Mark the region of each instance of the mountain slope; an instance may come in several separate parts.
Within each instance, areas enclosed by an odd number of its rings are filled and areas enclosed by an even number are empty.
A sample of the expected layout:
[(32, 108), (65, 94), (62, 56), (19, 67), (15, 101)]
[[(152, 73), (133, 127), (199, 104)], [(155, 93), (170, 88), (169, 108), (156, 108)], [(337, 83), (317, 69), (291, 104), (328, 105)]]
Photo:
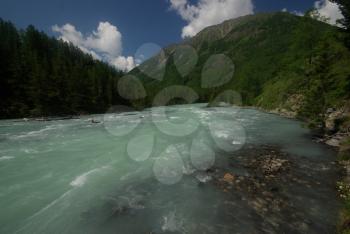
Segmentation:
[[(147, 61), (139, 67), (130, 72), (141, 80), (145, 87), (148, 95), (145, 99), (131, 102), (136, 106), (150, 105), (158, 92), (170, 85), (184, 85), (193, 89), (199, 96), (198, 102), (211, 102), (217, 94), (229, 89), (239, 92), (242, 97), (242, 104), (258, 106), (268, 109), (285, 109), (289, 111), (297, 112), (300, 117), (315, 119), (316, 123), (320, 121), (317, 116), (327, 108), (342, 105), (343, 100), (350, 98), (350, 53), (339, 39), (343, 33), (337, 28), (307, 17), (300, 17), (286, 13), (269, 13), (246, 16), (227, 21), (219, 25), (212, 26), (205, 29), (192, 38), (180, 44), (170, 46), (164, 49), (165, 53), (156, 56)], [(210, 88), (201, 88), (203, 70), (208, 59), (215, 54), (223, 54), (230, 58), (234, 64), (235, 70), (229, 82), (220, 87)], [(183, 76), (176, 65), (176, 53), (180, 53), (184, 45), (191, 45), (195, 50), (199, 58), (189, 73)], [(160, 66), (166, 60), (166, 66)]]

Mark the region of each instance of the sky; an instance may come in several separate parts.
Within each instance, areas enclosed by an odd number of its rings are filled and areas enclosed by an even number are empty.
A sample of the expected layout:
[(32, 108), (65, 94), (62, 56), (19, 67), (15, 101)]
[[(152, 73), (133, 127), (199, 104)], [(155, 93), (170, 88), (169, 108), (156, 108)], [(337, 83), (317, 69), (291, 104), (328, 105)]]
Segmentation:
[(228, 19), (259, 12), (288, 11), (295, 14), (301, 14), (311, 8), (316, 6), (323, 15), (332, 18), (334, 24), (337, 18), (341, 17), (339, 10), (335, 4), (331, 4), (328, 0), (101, 0), (97, 1), (89, 0), (33, 0), (29, 1), (17, 0), (0, 0), (0, 17), (5, 20), (10, 20), (19, 28), (24, 28), (31, 24), (50, 35), (71, 42), (79, 47), (84, 51), (91, 54), (97, 59), (106, 61), (120, 69), (129, 70), (161, 48), (173, 43), (180, 42), (184, 38), (193, 36), (205, 27), (216, 24)]

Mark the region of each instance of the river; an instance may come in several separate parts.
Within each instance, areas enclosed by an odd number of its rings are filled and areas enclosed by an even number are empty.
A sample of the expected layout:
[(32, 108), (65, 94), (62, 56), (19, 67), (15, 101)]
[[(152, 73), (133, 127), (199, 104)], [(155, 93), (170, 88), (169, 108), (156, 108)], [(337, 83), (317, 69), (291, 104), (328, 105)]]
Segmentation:
[[(329, 233), (334, 231), (339, 205), (336, 197), (335, 184), (337, 177), (334, 150), (313, 141), (309, 130), (303, 127), (301, 122), (247, 108), (229, 107), (207, 108), (205, 104), (149, 108), (141, 112), (136, 111), (83, 117), (79, 119), (48, 121), (28, 121), (0, 120), (0, 233), (281, 233)], [(279, 193), (267, 202), (268, 207), (280, 198), (285, 204), (282, 210), (264, 213), (251, 205), (260, 196), (258, 191), (247, 191), (247, 197), (232, 184), (228, 186), (229, 192), (216, 184), (225, 173), (242, 177), (249, 176), (250, 171), (240, 165), (246, 158), (259, 154), (259, 147), (268, 147), (268, 151), (276, 151), (290, 161), (291, 177), (275, 188), (266, 188), (271, 193)], [(295, 179), (307, 181), (303, 184), (292, 183)]]

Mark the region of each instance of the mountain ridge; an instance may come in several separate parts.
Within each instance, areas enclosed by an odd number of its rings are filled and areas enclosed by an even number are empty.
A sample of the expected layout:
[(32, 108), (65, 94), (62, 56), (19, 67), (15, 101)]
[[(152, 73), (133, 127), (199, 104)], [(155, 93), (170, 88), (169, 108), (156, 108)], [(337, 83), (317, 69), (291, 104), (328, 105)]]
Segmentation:
[[(129, 73), (137, 77), (143, 84), (148, 94), (144, 100), (137, 100), (130, 103), (136, 107), (150, 105), (155, 95), (166, 87), (173, 85), (183, 85), (192, 88), (199, 96), (198, 102), (212, 102), (215, 97), (226, 89), (231, 89), (240, 93), (242, 97), (242, 105), (248, 105), (260, 107), (269, 110), (283, 109), (300, 118), (312, 120), (317, 125), (324, 121), (316, 116), (325, 112), (327, 108), (344, 106), (349, 98), (350, 88), (350, 69), (345, 65), (350, 63), (350, 53), (340, 39), (344, 34), (341, 29), (313, 19), (306, 16), (302, 17), (282, 12), (276, 13), (263, 13), (245, 16), (235, 19), (228, 20), (220, 24), (205, 28), (194, 37), (177, 44), (173, 44), (164, 48), (164, 54), (160, 53)], [(211, 89), (202, 89), (200, 83), (203, 70), (206, 61), (215, 54), (223, 54), (232, 60), (235, 66), (234, 74), (231, 81), (219, 88)], [(193, 47), (198, 57), (197, 63), (186, 76), (182, 76), (174, 63), (174, 55), (183, 45), (189, 45)], [(157, 62), (166, 60), (166, 66), (157, 71)], [(143, 67), (147, 64), (155, 69), (151, 72), (144, 72)], [(163, 71), (162, 79), (155, 79), (144, 73), (160, 75)]]

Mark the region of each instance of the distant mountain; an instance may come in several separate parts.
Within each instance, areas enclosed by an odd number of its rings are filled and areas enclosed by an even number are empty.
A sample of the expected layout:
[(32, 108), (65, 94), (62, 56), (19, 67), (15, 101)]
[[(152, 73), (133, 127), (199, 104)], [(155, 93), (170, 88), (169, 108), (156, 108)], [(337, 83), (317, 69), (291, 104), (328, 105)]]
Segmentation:
[[(199, 97), (196, 102), (213, 102), (216, 96), (224, 91), (229, 89), (237, 91), (242, 96), (242, 105), (252, 105), (271, 110), (276, 109), (311, 120), (318, 124), (322, 122), (320, 114), (330, 107), (340, 107), (350, 96), (350, 53), (340, 40), (344, 33), (338, 28), (315, 20), (308, 17), (300, 17), (284, 12), (251, 15), (226, 21), (221, 24), (209, 27), (200, 32), (194, 37), (179, 44), (172, 45), (164, 49), (164, 54), (161, 53), (145, 62), (133, 70), (129, 74), (137, 77), (143, 84), (147, 93), (147, 98), (131, 101), (134, 106), (146, 106), (152, 104), (156, 95), (166, 87), (173, 85), (182, 85), (192, 88)], [(212, 78), (214, 85), (218, 76), (226, 79), (221, 67), (228, 67), (224, 56), (211, 56), (223, 54), (229, 58), (234, 65), (234, 71), (229, 78), (228, 82), (219, 87), (203, 87), (203, 82), (209, 82)], [(181, 100), (174, 100), (170, 103), (181, 103)], [(195, 52), (191, 52), (189, 45), (193, 47)], [(210, 64), (214, 61), (212, 68)], [(228, 69), (227, 74), (232, 70)], [(197, 53), (198, 60), (195, 59)]]

